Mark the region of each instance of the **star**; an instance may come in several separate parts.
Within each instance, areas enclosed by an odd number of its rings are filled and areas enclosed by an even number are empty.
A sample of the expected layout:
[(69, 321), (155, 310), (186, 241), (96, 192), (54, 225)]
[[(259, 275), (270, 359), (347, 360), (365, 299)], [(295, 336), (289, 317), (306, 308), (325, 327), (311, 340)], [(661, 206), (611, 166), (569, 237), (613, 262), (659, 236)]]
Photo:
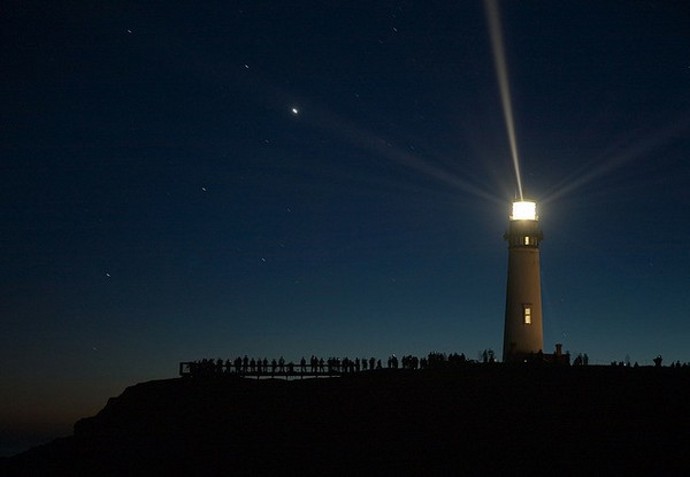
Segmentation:
[(299, 109), (295, 107), (294, 106), (291, 110), (292, 114), (294, 115), (298, 115), (299, 113)]

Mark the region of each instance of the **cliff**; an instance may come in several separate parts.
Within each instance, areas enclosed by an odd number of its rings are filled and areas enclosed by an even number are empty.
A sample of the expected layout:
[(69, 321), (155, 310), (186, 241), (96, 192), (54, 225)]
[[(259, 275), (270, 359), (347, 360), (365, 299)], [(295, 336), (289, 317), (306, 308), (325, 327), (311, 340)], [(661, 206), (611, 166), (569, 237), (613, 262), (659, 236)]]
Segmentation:
[(381, 370), (336, 378), (295, 380), (253, 380), (225, 376), (154, 381), (129, 387), (95, 416), (75, 423), (74, 435), (5, 460), (1, 469), (8, 475), (300, 475), (311, 474), (338, 475), (367, 474), (444, 475), (510, 472), (520, 474), (643, 473), (666, 474), (690, 470), (686, 449), (690, 439), (690, 369), (593, 367), (513, 367), (497, 365), (469, 365), (454, 369), (417, 371)]

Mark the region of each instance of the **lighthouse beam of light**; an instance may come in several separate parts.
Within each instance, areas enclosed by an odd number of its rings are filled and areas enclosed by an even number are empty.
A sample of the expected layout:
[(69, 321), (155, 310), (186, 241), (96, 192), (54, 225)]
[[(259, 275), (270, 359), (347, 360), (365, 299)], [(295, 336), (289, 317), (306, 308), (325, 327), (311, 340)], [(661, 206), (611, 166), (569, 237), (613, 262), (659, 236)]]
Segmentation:
[(516, 176), (520, 200), (523, 200), (523, 195), (519, 162), (518, 158), (517, 145), (511, 102), (507, 68), (505, 58), (499, 13), (497, 5), (495, 0), (484, 0), (494, 60), (494, 64), (498, 81), (505, 122), (511, 150), (511, 154)]

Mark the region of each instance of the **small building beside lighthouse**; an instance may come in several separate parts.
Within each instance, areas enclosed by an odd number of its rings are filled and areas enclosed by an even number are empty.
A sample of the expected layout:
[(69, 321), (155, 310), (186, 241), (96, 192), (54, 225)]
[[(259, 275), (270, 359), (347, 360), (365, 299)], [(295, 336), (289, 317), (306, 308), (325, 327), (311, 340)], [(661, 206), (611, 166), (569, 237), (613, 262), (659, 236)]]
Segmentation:
[(508, 242), (508, 260), (505, 317), (503, 353), (503, 362), (523, 361), (530, 356), (543, 354), (543, 335), (539, 245), (543, 237), (538, 221), (535, 201), (514, 201), (508, 229), (503, 238)]

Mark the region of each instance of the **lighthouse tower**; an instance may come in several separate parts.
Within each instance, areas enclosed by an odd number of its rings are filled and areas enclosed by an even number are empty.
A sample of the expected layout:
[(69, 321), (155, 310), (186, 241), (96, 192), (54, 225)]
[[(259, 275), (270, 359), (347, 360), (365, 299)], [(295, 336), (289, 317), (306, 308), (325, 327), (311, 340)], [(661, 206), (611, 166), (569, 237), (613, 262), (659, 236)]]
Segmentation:
[(528, 354), (543, 352), (542, 303), (541, 298), (539, 244), (543, 237), (538, 222), (535, 202), (527, 201), (518, 201), (513, 203), (508, 230), (503, 237), (508, 243), (509, 252), (507, 278), (503, 358), (503, 362), (520, 361)]

